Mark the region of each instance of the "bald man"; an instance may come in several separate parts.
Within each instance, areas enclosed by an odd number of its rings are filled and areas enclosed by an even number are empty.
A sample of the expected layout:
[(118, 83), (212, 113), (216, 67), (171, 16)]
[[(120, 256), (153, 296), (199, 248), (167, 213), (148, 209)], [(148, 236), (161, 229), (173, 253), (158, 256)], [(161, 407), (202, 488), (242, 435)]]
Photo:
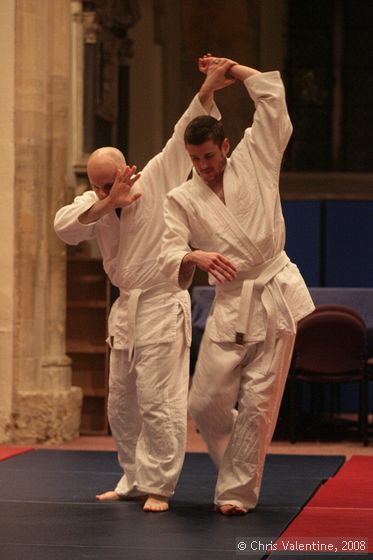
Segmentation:
[[(71, 244), (96, 238), (103, 257), (103, 266), (112, 284), (119, 287), (120, 295), (114, 303), (109, 316), (108, 341), (111, 348), (108, 413), (110, 425), (118, 450), (118, 458), (124, 473), (115, 489), (96, 496), (99, 501), (145, 497), (144, 511), (164, 511), (168, 509), (168, 499), (174, 492), (184, 458), (186, 439), (186, 417), (191, 329), (189, 294), (164, 277), (160, 272), (157, 264), (164, 227), (163, 204), (167, 192), (186, 180), (191, 170), (191, 162), (184, 145), (184, 129), (195, 116), (206, 114), (220, 116), (213, 99), (214, 92), (232, 83), (225, 75), (231, 64), (223, 60), (210, 69), (200, 90), (176, 125), (172, 136), (162, 151), (147, 164), (139, 175), (134, 168), (127, 165), (123, 154), (115, 148), (107, 147), (94, 151), (88, 160), (87, 171), (92, 189), (58, 211), (55, 220), (55, 231), (64, 242)], [(119, 218), (116, 209), (122, 209)]]

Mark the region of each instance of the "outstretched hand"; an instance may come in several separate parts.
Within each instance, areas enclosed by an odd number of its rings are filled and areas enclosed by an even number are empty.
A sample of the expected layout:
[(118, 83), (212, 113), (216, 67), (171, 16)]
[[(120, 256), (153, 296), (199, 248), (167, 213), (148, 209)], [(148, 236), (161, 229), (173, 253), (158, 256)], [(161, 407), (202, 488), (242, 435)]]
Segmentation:
[(140, 178), (141, 174), (136, 172), (136, 166), (127, 166), (122, 169), (118, 169), (116, 176), (108, 197), (111, 206), (115, 208), (122, 208), (130, 205), (141, 197), (141, 193), (136, 193), (132, 194), (131, 190), (135, 182)]

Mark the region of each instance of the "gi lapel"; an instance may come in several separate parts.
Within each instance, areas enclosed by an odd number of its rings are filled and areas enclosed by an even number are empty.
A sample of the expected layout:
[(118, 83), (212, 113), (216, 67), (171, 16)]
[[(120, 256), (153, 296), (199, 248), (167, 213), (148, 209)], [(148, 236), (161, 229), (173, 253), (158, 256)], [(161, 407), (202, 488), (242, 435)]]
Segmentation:
[(254, 243), (250, 239), (248, 235), (238, 222), (235, 216), (230, 210), (208, 186), (203, 181), (195, 172), (192, 180), (198, 187), (199, 193), (206, 202), (208, 207), (212, 209), (217, 217), (221, 227), (215, 234), (222, 238), (225, 231), (229, 232), (229, 236), (231, 237), (235, 247), (238, 251), (242, 250), (246, 258), (255, 263), (263, 262), (264, 258), (262, 254)]

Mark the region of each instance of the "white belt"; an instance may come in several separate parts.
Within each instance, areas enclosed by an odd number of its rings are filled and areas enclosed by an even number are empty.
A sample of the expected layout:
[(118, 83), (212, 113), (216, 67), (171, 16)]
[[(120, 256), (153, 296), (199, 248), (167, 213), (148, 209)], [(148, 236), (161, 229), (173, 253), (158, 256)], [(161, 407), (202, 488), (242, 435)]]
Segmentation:
[[(146, 289), (135, 288), (128, 291), (128, 315), (127, 319), (128, 329), (128, 360), (130, 363), (130, 367), (129, 371), (131, 371), (134, 365), (136, 356), (135, 334), (136, 332), (136, 319), (139, 300), (143, 294), (151, 294), (153, 296), (161, 295), (165, 293), (177, 292), (181, 290), (176, 288), (174, 289), (168, 284), (160, 284)], [(126, 293), (125, 291), (121, 291), (121, 294)]]
[[(244, 341), (245, 334), (250, 328), (252, 318), (254, 303), (253, 292), (256, 291), (261, 292), (261, 299), (267, 315), (268, 324), (267, 325), (267, 337), (272, 335), (273, 326), (275, 330), (276, 320), (276, 307), (272, 291), (268, 285), (271, 279), (275, 277), (290, 261), (289, 258), (283, 250), (281, 253), (269, 260), (249, 270), (239, 273), (238, 280), (243, 279), (238, 319), (236, 326), (236, 343), (242, 345)], [(286, 304), (286, 314), (289, 315), (289, 311)]]
[(127, 321), (128, 327), (128, 360), (130, 363), (130, 372), (132, 369), (134, 364), (135, 358), (135, 340), (136, 318), (139, 299), (143, 292), (143, 289), (133, 289), (129, 291), (128, 308), (128, 317)]
[(287, 318), (294, 335), (296, 332), (296, 325), (291, 312), (280, 290), (272, 287), (269, 283), (290, 261), (284, 250), (281, 253), (269, 260), (247, 271), (241, 271), (234, 281), (218, 286), (218, 290), (229, 290), (230, 285), (233, 289), (237, 282), (242, 282), (242, 287), (240, 301), (240, 307), (236, 327), (236, 344), (242, 346), (245, 342), (245, 334), (250, 331), (250, 328), (254, 305), (253, 293), (258, 290), (261, 294), (261, 300), (267, 316), (266, 331), (263, 348), (263, 360), (262, 364), (263, 372), (269, 371), (274, 354), (276, 337), (277, 323), (276, 311), (279, 307), (281, 311)]
[[(248, 270), (239, 272), (237, 278), (233, 281), (217, 286), (217, 290), (228, 291), (237, 286), (237, 283), (242, 283), (239, 312), (236, 327), (236, 344), (243, 345), (245, 341), (245, 334), (249, 332), (252, 319), (254, 304), (254, 291), (260, 292), (263, 305), (267, 315), (267, 337), (272, 337), (276, 330), (276, 309), (275, 296), (272, 288), (268, 283), (291, 261), (283, 250), (281, 253), (265, 262)], [(285, 316), (288, 317), (293, 333), (296, 329), (294, 320), (280, 290), (276, 290), (277, 302)]]

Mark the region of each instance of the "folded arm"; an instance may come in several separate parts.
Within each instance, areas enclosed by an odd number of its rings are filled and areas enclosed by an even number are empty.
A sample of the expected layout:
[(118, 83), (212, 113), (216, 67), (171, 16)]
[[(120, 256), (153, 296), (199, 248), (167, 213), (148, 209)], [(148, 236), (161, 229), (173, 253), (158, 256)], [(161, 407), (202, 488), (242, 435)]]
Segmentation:
[[(166, 227), (162, 242), (161, 252), (158, 261), (162, 272), (169, 280), (183, 289), (187, 289), (191, 284), (196, 267), (207, 272), (213, 276), (218, 284), (233, 280), (236, 276), (237, 272), (236, 268), (233, 263), (222, 254), (215, 252), (210, 252), (197, 249), (191, 250), (191, 229), (189, 222), (187, 213), (180, 202), (175, 200), (173, 196), (167, 196), (165, 203), (165, 219)], [(188, 188), (184, 186), (181, 188)]]
[(61, 240), (70, 245), (75, 245), (83, 241), (95, 238), (95, 224), (82, 224), (79, 220), (79, 216), (84, 213), (96, 203), (97, 197), (93, 191), (88, 191), (81, 195), (76, 197), (73, 202), (59, 209), (56, 214), (54, 221), (54, 228), (56, 233)]
[(195, 268), (197, 267), (213, 276), (218, 284), (222, 284), (227, 281), (231, 281), (235, 279), (237, 274), (237, 270), (234, 264), (222, 254), (217, 252), (210, 252), (199, 250), (194, 250), (185, 255), (181, 262), (179, 272), (179, 282), (181, 286), (190, 276), (194, 274)]
[(136, 202), (141, 197), (141, 193), (133, 193), (132, 188), (136, 181), (140, 178), (140, 174), (136, 172), (136, 166), (126, 166), (122, 169), (118, 169), (113, 185), (108, 192), (107, 196), (96, 201), (92, 207), (79, 216), (79, 221), (83, 224), (89, 224), (98, 220), (107, 214), (113, 211), (117, 208), (123, 208)]

